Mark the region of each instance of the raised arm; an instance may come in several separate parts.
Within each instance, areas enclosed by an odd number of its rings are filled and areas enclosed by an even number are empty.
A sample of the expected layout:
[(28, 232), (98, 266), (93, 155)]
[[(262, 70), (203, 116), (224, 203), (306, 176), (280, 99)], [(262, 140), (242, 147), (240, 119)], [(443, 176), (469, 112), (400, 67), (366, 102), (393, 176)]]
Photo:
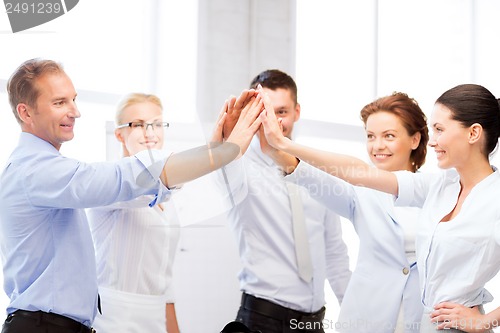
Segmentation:
[(258, 116), (263, 108), (263, 100), (258, 96), (254, 96), (244, 101), (246, 103), (240, 113), (238, 120), (226, 141), (222, 142), (222, 131), (224, 122), (227, 118), (226, 111), (224, 107), (221, 112), (214, 132), (213, 139), (219, 141), (178, 153), (173, 154), (166, 162), (160, 177), (161, 180), (167, 187), (171, 188), (200, 177), (224, 166), (243, 154), (248, 147), (253, 136), (258, 129), (261, 123)]
[(261, 90), (259, 94), (263, 97), (265, 109), (260, 116), (264, 129), (264, 133), (268, 143), (275, 148), (290, 154), (332, 175), (340, 178), (354, 185), (363, 186), (396, 195), (398, 194), (398, 185), (396, 176), (392, 173), (378, 169), (369, 165), (363, 161), (354, 157), (346, 155), (323, 151), (301, 145), (283, 136), (281, 127), (278, 119), (276, 118), (273, 107), (268, 98)]

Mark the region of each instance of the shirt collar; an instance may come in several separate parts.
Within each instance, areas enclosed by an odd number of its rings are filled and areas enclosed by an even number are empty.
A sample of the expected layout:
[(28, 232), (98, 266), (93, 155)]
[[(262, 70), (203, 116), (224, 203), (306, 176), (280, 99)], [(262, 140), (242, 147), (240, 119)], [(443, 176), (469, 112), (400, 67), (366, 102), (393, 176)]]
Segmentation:
[(25, 132), (21, 132), (19, 139), (18, 146), (19, 150), (19, 146), (24, 152), (36, 152), (43, 151), (52, 153), (60, 156), (60, 153), (53, 145), (46, 141), (30, 133)]

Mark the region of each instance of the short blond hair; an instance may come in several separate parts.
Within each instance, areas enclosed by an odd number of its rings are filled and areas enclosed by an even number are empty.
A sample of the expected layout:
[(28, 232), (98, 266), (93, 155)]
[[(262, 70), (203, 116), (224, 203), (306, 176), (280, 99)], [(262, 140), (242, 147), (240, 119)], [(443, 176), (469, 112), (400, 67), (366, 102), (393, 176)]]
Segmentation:
[(152, 103), (158, 106), (163, 112), (163, 107), (160, 98), (155, 95), (151, 94), (139, 93), (130, 93), (123, 98), (119, 103), (117, 107), (115, 118), (116, 125), (121, 125), (123, 120), (122, 119), (123, 111), (128, 107), (139, 103), (148, 102)]

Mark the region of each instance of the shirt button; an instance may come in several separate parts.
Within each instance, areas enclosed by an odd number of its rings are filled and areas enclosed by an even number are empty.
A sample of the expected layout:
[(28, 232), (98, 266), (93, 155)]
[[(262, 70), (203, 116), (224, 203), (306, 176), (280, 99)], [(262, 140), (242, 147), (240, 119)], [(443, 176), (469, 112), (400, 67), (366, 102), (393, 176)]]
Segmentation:
[(404, 267), (402, 271), (404, 275), (408, 275), (409, 273), (409, 269), (406, 267)]

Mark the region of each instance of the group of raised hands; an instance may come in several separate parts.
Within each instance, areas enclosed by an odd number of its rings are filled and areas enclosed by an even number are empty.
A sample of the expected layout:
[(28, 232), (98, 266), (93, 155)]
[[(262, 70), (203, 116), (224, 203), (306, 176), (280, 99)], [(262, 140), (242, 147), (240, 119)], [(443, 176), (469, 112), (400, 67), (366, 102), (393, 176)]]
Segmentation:
[[(254, 135), (260, 130), (260, 141), (263, 152), (271, 156), (279, 164), (296, 166), (295, 158), (283, 153), (276, 149), (281, 141), (288, 139), (283, 136), (281, 121), (276, 118), (272, 103), (261, 87), (255, 89), (248, 89), (243, 91), (239, 97), (231, 97), (226, 100), (218, 117), (213, 135), (208, 145), (173, 154), (167, 160), (160, 177), (163, 183), (170, 188), (176, 187), (218, 169), (244, 154), (249, 146)], [(282, 168), (286, 171), (287, 165)]]
[(240, 149), (240, 156), (244, 154), (248, 147), (254, 135), (260, 131), (261, 148), (266, 153), (270, 153), (273, 149), (277, 149), (281, 140), (285, 139), (282, 132), (281, 120), (276, 118), (273, 106), (267, 95), (260, 86), (256, 89), (245, 89), (238, 97), (232, 96), (226, 100), (219, 114), (211, 142), (227, 142), (236, 144)]

